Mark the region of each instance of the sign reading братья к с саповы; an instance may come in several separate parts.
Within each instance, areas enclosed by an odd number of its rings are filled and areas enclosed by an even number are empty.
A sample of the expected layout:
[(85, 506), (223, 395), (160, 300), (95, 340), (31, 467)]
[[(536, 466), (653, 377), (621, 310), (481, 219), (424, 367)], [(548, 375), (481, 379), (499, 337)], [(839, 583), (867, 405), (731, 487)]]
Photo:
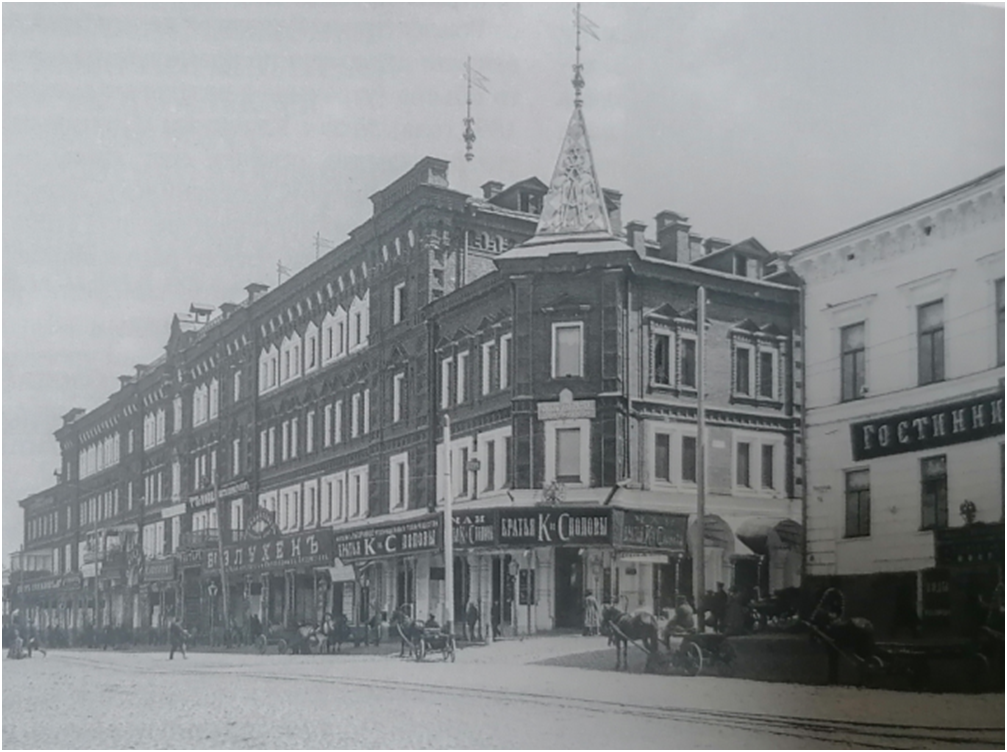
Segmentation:
[(1004, 393), (1000, 391), (985, 394), (968, 399), (851, 424), (853, 459), (857, 461), (916, 451), (925, 450), (1004, 434)]

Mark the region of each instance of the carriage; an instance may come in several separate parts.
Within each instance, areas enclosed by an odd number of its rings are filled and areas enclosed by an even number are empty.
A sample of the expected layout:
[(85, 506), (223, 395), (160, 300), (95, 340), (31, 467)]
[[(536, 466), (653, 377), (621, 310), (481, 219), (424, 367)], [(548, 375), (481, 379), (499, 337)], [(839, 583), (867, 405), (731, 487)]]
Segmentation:
[(414, 642), (413, 655), (417, 661), (423, 661), (428, 654), (439, 651), (442, 655), (444, 661), (454, 662), (456, 648), (454, 635), (438, 627), (425, 627)]
[(255, 645), (260, 654), (265, 654), (271, 645), (275, 646), (279, 654), (317, 654), (321, 652), (325, 642), (325, 638), (319, 629), (311, 625), (302, 624), (295, 628), (287, 628), (277, 625), (270, 626), (267, 630), (256, 638)]

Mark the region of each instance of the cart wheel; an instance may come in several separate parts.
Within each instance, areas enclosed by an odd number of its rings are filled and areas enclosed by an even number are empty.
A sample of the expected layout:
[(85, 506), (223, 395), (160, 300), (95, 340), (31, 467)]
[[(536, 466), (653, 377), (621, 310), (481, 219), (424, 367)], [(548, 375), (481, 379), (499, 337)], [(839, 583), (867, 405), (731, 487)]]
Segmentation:
[(717, 658), (720, 664), (720, 671), (722, 676), (733, 676), (735, 672), (737, 655), (735, 650), (729, 642), (723, 641), (717, 654)]
[(265, 654), (267, 649), (268, 642), (265, 635), (259, 635), (255, 641), (255, 645), (260, 654)]
[(702, 671), (703, 665), (703, 656), (701, 648), (695, 642), (689, 642), (683, 644), (679, 649), (682, 654), (680, 661), (685, 674), (688, 676), (696, 676)]
[(415, 658), (417, 662), (422, 661), (426, 655), (427, 649), (426, 642), (424, 638), (420, 638), (417, 643), (415, 651)]
[(280, 655), (288, 654), (289, 646), (285, 639), (281, 638), (277, 644), (277, 650)]

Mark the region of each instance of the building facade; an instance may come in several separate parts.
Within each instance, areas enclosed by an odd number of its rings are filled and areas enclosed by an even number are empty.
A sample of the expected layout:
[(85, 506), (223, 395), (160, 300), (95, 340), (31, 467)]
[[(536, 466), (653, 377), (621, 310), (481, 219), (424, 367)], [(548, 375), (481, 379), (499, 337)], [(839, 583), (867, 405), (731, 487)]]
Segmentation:
[(1004, 505), (1004, 168), (959, 187), (794, 251), (789, 264), (804, 282), (808, 444), (807, 573), (812, 579), (837, 577), (846, 592), (850, 613), (871, 617), (884, 634), (919, 625), (962, 632), (974, 629), (982, 611), (977, 597), (990, 598), (997, 582), (1003, 583)]
[[(799, 583), (803, 494), (799, 290), (755, 238), (736, 243), (695, 235), (686, 218), (670, 210), (657, 215), (656, 239), (647, 239), (642, 222), (621, 222), (621, 193), (600, 188), (578, 104), (550, 185), (532, 177), (506, 188), (491, 180), (476, 198), (450, 188), (447, 162), (427, 157), (372, 198), (374, 214), (342, 244), (273, 290), (252, 283), (242, 304), (198, 305), (174, 318), (164, 356), (120, 378), (120, 389), (94, 411), (71, 410), (56, 433), (63, 457), (58, 484), (25, 500), (25, 557), (40, 556), (40, 566), (12, 581), (11, 594), (44, 625), (158, 628), (170, 614), (201, 630), (258, 616), (265, 624), (319, 623), (324, 613), (342, 613), (358, 624), (407, 604), (416, 616), (444, 615), (451, 595), (458, 619), (472, 603), (486, 628), (512, 634), (580, 626), (588, 588), (605, 600), (656, 610), (691, 592), (691, 541), (704, 534), (706, 583), (775, 589)], [(702, 526), (690, 515), (696, 507), (696, 394), (704, 373), (708, 416), (707, 517)], [(708, 297), (705, 371), (697, 361), (697, 291), (702, 286)], [(455, 561), (444, 562), (444, 500), (452, 493)], [(455, 593), (444, 593), (446, 566), (454, 567)]]

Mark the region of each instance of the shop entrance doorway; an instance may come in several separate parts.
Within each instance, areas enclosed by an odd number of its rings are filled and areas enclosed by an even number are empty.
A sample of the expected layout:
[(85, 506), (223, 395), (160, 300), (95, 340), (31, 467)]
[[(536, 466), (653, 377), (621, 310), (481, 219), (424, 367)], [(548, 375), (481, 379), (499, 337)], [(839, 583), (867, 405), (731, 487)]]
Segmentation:
[(577, 548), (556, 548), (555, 555), (556, 624), (557, 628), (579, 628), (583, 626), (583, 604), (584, 594), (583, 563)]
[(509, 554), (502, 556), (494, 556), (492, 560), (492, 597), (491, 622), (494, 637), (502, 636), (504, 631), (510, 632), (513, 622), (514, 598), (515, 594), (514, 577), (512, 570), (512, 558)]

